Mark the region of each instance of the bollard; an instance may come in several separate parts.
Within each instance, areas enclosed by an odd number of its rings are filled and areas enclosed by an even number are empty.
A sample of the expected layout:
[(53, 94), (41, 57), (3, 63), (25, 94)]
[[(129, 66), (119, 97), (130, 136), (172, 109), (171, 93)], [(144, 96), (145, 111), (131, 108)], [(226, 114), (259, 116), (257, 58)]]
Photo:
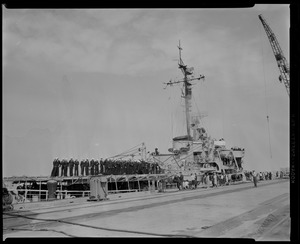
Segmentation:
[(48, 197), (48, 201), (51, 201), (56, 199), (55, 195), (57, 186), (57, 181), (53, 180), (49, 180), (48, 182), (47, 180)]
[(107, 196), (108, 194), (108, 186), (106, 177), (102, 176), (95, 176), (90, 178), (90, 196), (88, 200), (89, 201), (93, 201), (108, 200)]

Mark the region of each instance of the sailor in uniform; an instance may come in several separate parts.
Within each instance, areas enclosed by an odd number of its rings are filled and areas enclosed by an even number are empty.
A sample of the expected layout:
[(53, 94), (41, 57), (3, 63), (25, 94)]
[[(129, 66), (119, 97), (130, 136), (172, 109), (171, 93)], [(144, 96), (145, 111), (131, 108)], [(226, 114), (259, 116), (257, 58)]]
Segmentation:
[(85, 175), (84, 174), (84, 172), (85, 162), (83, 158), (80, 163), (81, 171), (81, 176)]
[(89, 174), (89, 161), (87, 158), (85, 161), (85, 175), (88, 176)]
[(94, 170), (96, 176), (97, 175), (99, 174), (99, 161), (97, 160), (96, 159), (94, 164), (95, 172)]
[(92, 159), (90, 163), (90, 174), (93, 175), (94, 175), (94, 159)]
[(75, 174), (73, 175), (78, 176), (78, 171), (79, 161), (77, 159), (74, 161), (75, 169)]
[(74, 161), (72, 157), (69, 161), (69, 176), (73, 176), (74, 166)]

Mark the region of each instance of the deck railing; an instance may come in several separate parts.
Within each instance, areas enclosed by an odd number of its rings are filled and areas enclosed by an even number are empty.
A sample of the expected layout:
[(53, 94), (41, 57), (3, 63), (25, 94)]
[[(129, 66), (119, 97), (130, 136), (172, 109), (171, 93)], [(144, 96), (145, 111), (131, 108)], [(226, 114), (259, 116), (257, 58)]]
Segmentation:
[[(48, 190), (28, 189), (17, 189), (13, 191), (14, 201), (13, 203), (16, 204), (27, 202), (28, 202), (48, 201)], [(86, 197), (90, 196), (90, 190), (84, 190), (86, 191), (78, 190), (56, 190), (56, 199), (65, 199), (72, 198), (72, 196), (79, 197)], [(108, 194), (112, 194), (129, 192), (150, 191), (157, 189), (157, 187), (147, 188), (149, 187), (142, 189), (125, 189), (121, 190), (117, 189), (112, 190), (108, 190)], [(176, 184), (172, 183), (168, 183), (166, 188), (169, 189), (176, 188)]]
[[(16, 194), (16, 191), (13, 191), (14, 200), (14, 204), (29, 202), (48, 201), (48, 190), (25, 189), (21, 190), (17, 190), (18, 194)], [(88, 191), (70, 190), (57, 190), (56, 193), (56, 198), (59, 199), (63, 199), (72, 198), (72, 196), (81, 197), (85, 197), (89, 196), (90, 192), (88, 189)], [(19, 193), (19, 192), (21, 192), (23, 193)]]

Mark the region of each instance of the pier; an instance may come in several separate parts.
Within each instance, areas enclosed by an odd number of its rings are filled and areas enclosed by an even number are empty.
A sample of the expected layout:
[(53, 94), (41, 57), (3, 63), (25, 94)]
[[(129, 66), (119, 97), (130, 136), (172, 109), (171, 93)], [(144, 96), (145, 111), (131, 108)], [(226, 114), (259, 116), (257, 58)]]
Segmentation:
[(19, 209), (3, 214), (3, 238), (12, 237), (148, 237), (210, 237), (251, 238), (258, 240), (279, 240), (288, 241), (290, 233), (290, 208), (289, 179), (277, 179), (270, 181), (260, 181), (256, 189), (251, 182), (213, 188), (204, 188), (200, 187), (194, 190), (179, 191), (171, 188), (163, 193), (157, 191), (137, 192), (113, 194), (109, 196), (109, 200), (97, 202), (88, 202), (87, 198), (69, 199), (44, 203), (42, 208), (38, 204), (30, 209)]

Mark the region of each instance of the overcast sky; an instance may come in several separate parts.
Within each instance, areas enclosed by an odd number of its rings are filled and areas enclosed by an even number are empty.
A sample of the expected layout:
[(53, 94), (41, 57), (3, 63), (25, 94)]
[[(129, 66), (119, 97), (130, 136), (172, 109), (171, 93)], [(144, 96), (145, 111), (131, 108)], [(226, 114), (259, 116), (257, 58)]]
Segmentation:
[[(183, 62), (195, 68), (195, 74), (205, 74), (205, 81), (194, 82), (193, 91), (193, 110), (208, 113), (202, 122), (214, 139), (225, 138), (228, 147), (237, 146), (246, 149), (244, 169), (275, 170), (289, 165), (289, 98), (283, 84), (278, 81), (279, 71), (265, 32), (257, 15), (263, 14), (275, 34), (286, 57), (289, 61), (289, 5), (261, 5), (246, 9), (133, 9), (55, 10), (3, 9), (3, 135), (3, 176), (40, 175), (50, 175), (53, 158), (106, 158), (117, 154), (144, 142), (151, 153), (157, 146), (162, 154), (171, 147), (172, 137), (186, 134), (183, 117), (184, 109), (181, 97), (181, 85), (165, 88), (164, 81), (181, 79), (182, 75), (177, 65), (178, 53), (177, 44), (181, 41)], [(269, 144), (267, 116), (269, 114), (270, 140)]]

